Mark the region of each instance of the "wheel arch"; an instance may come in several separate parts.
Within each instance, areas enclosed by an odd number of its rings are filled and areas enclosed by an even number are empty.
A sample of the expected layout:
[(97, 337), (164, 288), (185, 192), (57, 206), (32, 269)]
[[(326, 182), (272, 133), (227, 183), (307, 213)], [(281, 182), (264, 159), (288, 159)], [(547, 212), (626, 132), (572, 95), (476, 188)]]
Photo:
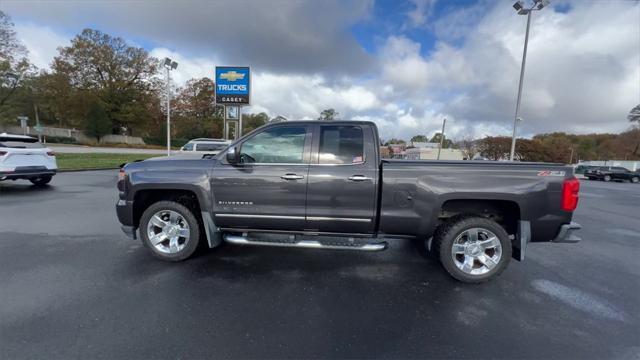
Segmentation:
[(133, 226), (137, 228), (140, 224), (140, 220), (145, 210), (154, 203), (165, 200), (177, 202), (192, 210), (194, 214), (201, 224), (204, 230), (210, 248), (218, 246), (221, 242), (221, 237), (210, 213), (210, 203), (204, 194), (200, 190), (190, 186), (181, 185), (175, 186), (161, 186), (157, 185), (145, 187), (137, 186), (132, 195), (133, 205), (132, 213), (133, 217)]

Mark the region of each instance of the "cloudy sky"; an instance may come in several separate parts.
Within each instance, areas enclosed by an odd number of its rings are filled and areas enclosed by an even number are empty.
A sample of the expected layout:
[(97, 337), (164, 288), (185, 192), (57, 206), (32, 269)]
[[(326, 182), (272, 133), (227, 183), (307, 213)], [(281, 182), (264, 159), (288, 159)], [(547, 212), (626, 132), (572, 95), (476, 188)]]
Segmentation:
[[(290, 119), (316, 118), (322, 109), (334, 107), (342, 118), (372, 120), (380, 126), (382, 138), (407, 137), (420, 133), (433, 134), (447, 117), (447, 133), (454, 138), (509, 135), (514, 113), (526, 21), (526, 17), (517, 15), (511, 6), (513, 1), (378, 0), (346, 1), (335, 0), (171, 1), (58, 1), (1, 0), (0, 8), (13, 18), (18, 35), (30, 51), (31, 60), (40, 68), (48, 67), (59, 46), (67, 45), (73, 36), (88, 26), (120, 37), (160, 58), (168, 56), (180, 63), (175, 77), (180, 84), (193, 77), (212, 76), (215, 65), (250, 65), (253, 72), (253, 105), (247, 112), (266, 111), (270, 116), (282, 115)], [(535, 133), (557, 131), (580, 133), (622, 131), (630, 127), (625, 115), (640, 102), (640, 2), (632, 0), (573, 1), (552, 0), (551, 6), (533, 14), (522, 106), (522, 133), (529, 136)]]

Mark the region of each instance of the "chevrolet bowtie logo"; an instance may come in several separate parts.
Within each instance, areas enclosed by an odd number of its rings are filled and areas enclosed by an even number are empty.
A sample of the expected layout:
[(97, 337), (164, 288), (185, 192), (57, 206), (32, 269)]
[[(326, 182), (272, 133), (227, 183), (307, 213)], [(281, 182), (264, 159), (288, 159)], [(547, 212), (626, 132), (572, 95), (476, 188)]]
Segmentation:
[(239, 73), (235, 71), (228, 71), (228, 72), (220, 74), (220, 78), (223, 79), (230, 81), (235, 81), (239, 79), (243, 79), (245, 76), (245, 74), (243, 73)]

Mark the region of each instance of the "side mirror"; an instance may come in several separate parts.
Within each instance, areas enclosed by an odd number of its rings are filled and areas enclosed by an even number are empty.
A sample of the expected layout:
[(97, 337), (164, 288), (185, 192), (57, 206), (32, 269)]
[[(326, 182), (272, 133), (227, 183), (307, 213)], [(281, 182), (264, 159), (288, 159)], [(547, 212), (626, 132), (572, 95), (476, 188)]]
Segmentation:
[(234, 165), (238, 163), (239, 162), (239, 158), (236, 147), (235, 146), (229, 148), (226, 154), (226, 158), (228, 163)]

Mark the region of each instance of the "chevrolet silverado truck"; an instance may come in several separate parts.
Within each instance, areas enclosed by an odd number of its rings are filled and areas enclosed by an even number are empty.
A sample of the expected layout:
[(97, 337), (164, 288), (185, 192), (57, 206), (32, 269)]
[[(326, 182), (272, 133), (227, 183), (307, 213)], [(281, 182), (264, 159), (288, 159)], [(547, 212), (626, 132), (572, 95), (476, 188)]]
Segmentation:
[(529, 242), (576, 242), (580, 240), (575, 233), (581, 226), (571, 221), (578, 202), (579, 183), (571, 167), (547, 163), (467, 161), (413, 161), (380, 159), (379, 136), (375, 123), (360, 121), (290, 121), (266, 125), (246, 135), (215, 156), (205, 155), (200, 158), (176, 159), (164, 157), (126, 164), (120, 171), (118, 183), (119, 197), (116, 207), (123, 231), (135, 240), (138, 236), (155, 257), (175, 262), (189, 258), (200, 244), (214, 249), (223, 242), (235, 244), (319, 249), (384, 250), (390, 242), (405, 238), (422, 242), (454, 278), (464, 282), (479, 283), (495, 277), (506, 268), (511, 258), (523, 260)]

